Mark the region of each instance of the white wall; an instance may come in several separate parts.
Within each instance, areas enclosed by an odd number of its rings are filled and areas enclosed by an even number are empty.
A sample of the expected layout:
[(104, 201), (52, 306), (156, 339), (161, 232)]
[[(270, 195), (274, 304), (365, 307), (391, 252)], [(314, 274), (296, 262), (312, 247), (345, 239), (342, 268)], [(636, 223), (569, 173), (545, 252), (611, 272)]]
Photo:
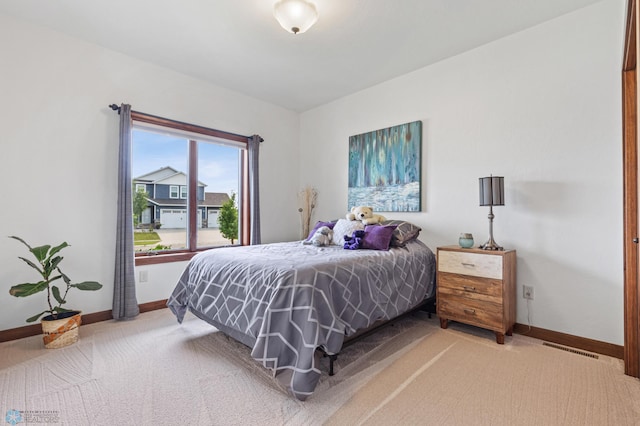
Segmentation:
[[(77, 292), (69, 296), (69, 306), (88, 313), (111, 309), (113, 287), (117, 173), (118, 115), (107, 108), (108, 104), (126, 102), (139, 111), (246, 135), (258, 133), (265, 139), (260, 154), (260, 166), (263, 242), (297, 238), (297, 228), (289, 225), (298, 222), (296, 207), (298, 171), (298, 114), (108, 50), (0, 14), (0, 111), (2, 159), (2, 212), (0, 218), (0, 280), (3, 289), (0, 293), (0, 330), (23, 326), (26, 318), (45, 309), (45, 293), (18, 300), (7, 293), (11, 285), (34, 280), (33, 272), (16, 257), (28, 254), (19, 243), (5, 236), (18, 235), (35, 245), (69, 242), (72, 247), (65, 249), (64, 271), (75, 281), (98, 280), (106, 287), (99, 292)], [(138, 285), (138, 300), (142, 303), (167, 298), (185, 263), (143, 267), (149, 271), (149, 282)]]
[(460, 232), (472, 232), (478, 244), (488, 237), (488, 208), (478, 206), (478, 178), (492, 174), (505, 176), (506, 206), (495, 208), (494, 236), (498, 243), (517, 250), (518, 274), (517, 323), (528, 324), (527, 305), (521, 295), (521, 285), (534, 286), (535, 299), (530, 303), (530, 319), (533, 326), (623, 345), (623, 328), (621, 96), (620, 79), (623, 41), (624, 1), (607, 0), (594, 5), (307, 112), (300, 116), (301, 186), (311, 184), (320, 191), (314, 220), (342, 217), (347, 210), (348, 136), (416, 120), (423, 120), (423, 212), (410, 214), (384, 213), (387, 217), (407, 219), (423, 227), (421, 239), (435, 250), (436, 246), (456, 244)]

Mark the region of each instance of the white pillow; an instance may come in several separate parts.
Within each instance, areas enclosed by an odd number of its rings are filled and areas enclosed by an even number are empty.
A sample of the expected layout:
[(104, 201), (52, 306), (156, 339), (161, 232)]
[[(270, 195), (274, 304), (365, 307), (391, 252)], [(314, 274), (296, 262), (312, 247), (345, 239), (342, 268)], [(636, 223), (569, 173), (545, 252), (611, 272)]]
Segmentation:
[(352, 221), (344, 219), (339, 219), (335, 225), (333, 229), (334, 233), (332, 242), (336, 245), (343, 246), (345, 241), (344, 238), (345, 235), (352, 236), (353, 232), (357, 230), (364, 230), (364, 225), (361, 221), (357, 220)]

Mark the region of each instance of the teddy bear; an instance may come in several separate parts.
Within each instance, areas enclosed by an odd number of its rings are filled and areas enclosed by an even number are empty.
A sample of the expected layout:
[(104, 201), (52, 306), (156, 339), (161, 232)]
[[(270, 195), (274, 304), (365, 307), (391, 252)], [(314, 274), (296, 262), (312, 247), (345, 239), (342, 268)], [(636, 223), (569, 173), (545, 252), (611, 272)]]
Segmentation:
[(324, 246), (332, 244), (333, 234), (333, 230), (327, 226), (323, 226), (318, 228), (311, 238), (302, 242), (306, 245), (312, 244), (315, 246)]
[(386, 220), (384, 216), (377, 214), (373, 214), (373, 207), (363, 206), (354, 206), (348, 214), (347, 212), (346, 219), (349, 220), (360, 220), (363, 224), (368, 225), (377, 224)]

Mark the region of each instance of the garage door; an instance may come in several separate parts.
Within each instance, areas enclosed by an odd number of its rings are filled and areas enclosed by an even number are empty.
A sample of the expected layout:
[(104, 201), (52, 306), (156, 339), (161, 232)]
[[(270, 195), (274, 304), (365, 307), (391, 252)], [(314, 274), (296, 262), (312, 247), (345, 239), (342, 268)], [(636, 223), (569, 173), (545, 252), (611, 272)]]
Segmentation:
[[(186, 210), (174, 209), (161, 209), (161, 223), (163, 228), (168, 229), (182, 228), (182, 229), (186, 228), (187, 224), (187, 214)], [(202, 212), (202, 209), (198, 209), (197, 220), (197, 224), (198, 228), (202, 228), (202, 220), (201, 216)]]
[(161, 220), (162, 228), (168, 229), (177, 228), (186, 228), (187, 224), (187, 215), (186, 210), (161, 209)]
[(208, 227), (211, 228), (219, 228), (218, 219), (219, 210), (210, 210), (208, 213)]

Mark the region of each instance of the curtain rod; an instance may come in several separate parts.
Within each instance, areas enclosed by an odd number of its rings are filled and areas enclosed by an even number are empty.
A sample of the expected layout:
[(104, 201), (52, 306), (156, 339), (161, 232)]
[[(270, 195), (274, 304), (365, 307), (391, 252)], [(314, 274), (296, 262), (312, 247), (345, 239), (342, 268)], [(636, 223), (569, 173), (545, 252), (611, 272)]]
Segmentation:
[[(148, 120), (144, 120), (145, 118), (150, 119), (154, 121), (161, 121), (167, 123), (174, 123), (183, 127), (194, 129), (200, 129), (205, 130), (204, 134), (209, 134), (209, 132), (219, 133), (223, 138), (226, 134), (228, 139), (242, 138), (251, 139), (253, 136), (246, 136), (219, 130), (215, 129), (208, 128), (201, 126), (166, 118), (131, 110), (131, 113), (136, 115), (143, 120), (139, 121), (145, 121), (149, 122)], [(119, 114), (120, 114), (121, 107), (115, 104), (110, 104), (108, 107)], [(257, 135), (261, 143), (265, 140), (258, 135)]]

